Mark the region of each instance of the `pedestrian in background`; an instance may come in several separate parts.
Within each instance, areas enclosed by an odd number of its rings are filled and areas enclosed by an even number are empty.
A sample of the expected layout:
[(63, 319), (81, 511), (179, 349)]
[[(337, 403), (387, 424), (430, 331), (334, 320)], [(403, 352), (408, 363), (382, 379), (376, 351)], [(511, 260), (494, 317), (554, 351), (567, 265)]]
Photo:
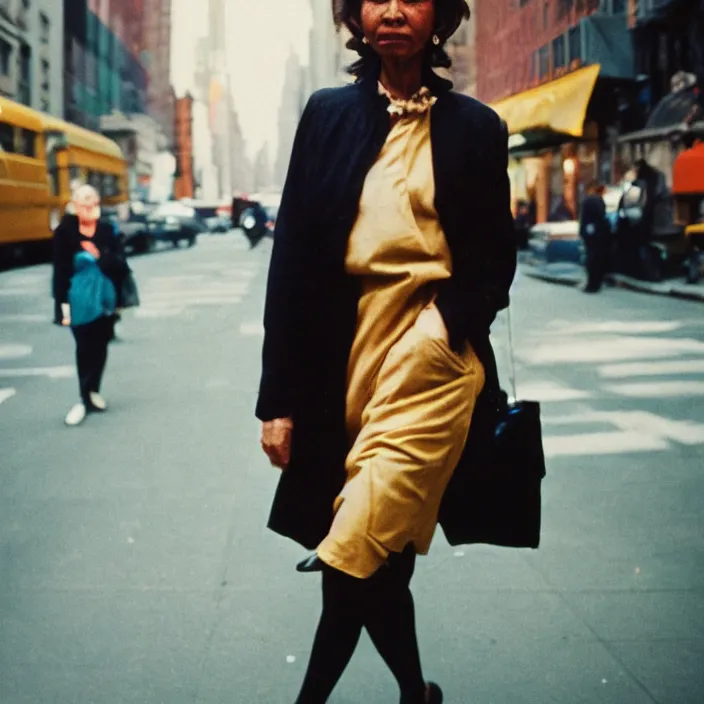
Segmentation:
[(580, 236), (584, 244), (586, 257), (587, 283), (584, 292), (593, 293), (600, 291), (606, 271), (607, 259), (611, 228), (607, 218), (605, 202), (603, 198), (604, 189), (596, 181), (592, 181), (587, 188), (587, 194), (582, 203), (580, 215)]
[(516, 259), (508, 173), (508, 134), (496, 113), (477, 101), (450, 91), (451, 85), (431, 69), (451, 64), (443, 46), (470, 12), (465, 0), (343, 0), (334, 2), (335, 17), (353, 33), (350, 45), (361, 57), (350, 69), (357, 79), (353, 85), (318, 92), (309, 100), (298, 128), (276, 228), (266, 297), (263, 368), (256, 414), (262, 422), (262, 445), (272, 464), (283, 469), (268, 527), (316, 552), (298, 566), (299, 571), (322, 571), (323, 609), (298, 704), (325, 703), (352, 656), (364, 627), (397, 680), (404, 704), (440, 703), (443, 695), (437, 684), (426, 684), (421, 667), (410, 584), (417, 555), (429, 552), (442, 497), (466, 444), (470, 422), (484, 382), (490, 351), (489, 330), (498, 310), (506, 307)]
[(128, 272), (119, 239), (115, 236), (111, 225), (99, 222), (101, 214), (99, 194), (91, 185), (82, 185), (75, 191), (72, 200), (75, 216), (65, 216), (54, 234), (54, 291), (62, 310), (62, 325), (71, 327), (76, 343), (76, 359), (79, 382), (80, 402), (71, 408), (65, 419), (66, 425), (75, 426), (81, 424), (89, 411), (106, 411), (108, 405), (99, 392), (107, 357), (108, 344), (112, 338), (117, 295)]

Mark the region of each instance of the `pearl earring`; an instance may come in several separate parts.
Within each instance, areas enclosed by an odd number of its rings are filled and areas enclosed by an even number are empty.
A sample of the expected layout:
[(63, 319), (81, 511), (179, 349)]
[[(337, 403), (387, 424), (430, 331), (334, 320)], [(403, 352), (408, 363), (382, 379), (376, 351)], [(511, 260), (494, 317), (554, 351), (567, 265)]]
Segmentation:
[(432, 41), (434, 45), (438, 46), (440, 43), (440, 39), (438, 35), (436, 34), (434, 34), (432, 38)]

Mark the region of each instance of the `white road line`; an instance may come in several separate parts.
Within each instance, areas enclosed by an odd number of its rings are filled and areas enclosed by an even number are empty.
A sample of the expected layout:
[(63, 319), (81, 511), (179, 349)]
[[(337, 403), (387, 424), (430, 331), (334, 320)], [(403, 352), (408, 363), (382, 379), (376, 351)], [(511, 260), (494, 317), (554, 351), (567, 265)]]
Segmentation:
[(10, 368), (0, 369), (0, 378), (14, 378), (37, 377), (46, 377), (52, 379), (62, 379), (71, 378), (76, 375), (75, 367), (67, 365), (62, 366), (29, 368)]
[(672, 332), (683, 328), (683, 321), (610, 321), (579, 323), (563, 320), (550, 322), (548, 332), (552, 335), (561, 335), (617, 333), (621, 335), (652, 334)]
[(557, 402), (592, 398), (593, 394), (589, 392), (568, 387), (549, 381), (542, 382), (524, 383), (519, 384), (520, 397), (529, 398), (541, 402)]
[(637, 432), (621, 431), (604, 432), (544, 437), (543, 442), (545, 456), (549, 458), (572, 456), (589, 456), (665, 450), (669, 447), (668, 442), (660, 438)]
[(50, 320), (49, 315), (35, 314), (9, 314), (7, 315), (0, 315), (0, 324), (5, 323), (13, 323), (46, 322)]
[(178, 317), (184, 314), (185, 309), (172, 307), (170, 308), (160, 308), (156, 309), (152, 308), (141, 307), (136, 309), (134, 314), (135, 318), (150, 319), (170, 317)]
[(0, 388), (0, 404), (1, 404), (16, 395), (16, 390), (13, 388)]
[(546, 365), (561, 363), (577, 364), (582, 363), (603, 363), (635, 360), (640, 359), (661, 359), (681, 355), (704, 354), (704, 342), (693, 339), (659, 338), (615, 336), (602, 338), (593, 338), (587, 342), (582, 339), (541, 344), (536, 341), (517, 352), (517, 356), (527, 364)]
[(32, 355), (32, 347), (27, 345), (17, 344), (7, 344), (5, 345), (0, 345), (0, 360), (18, 359)]
[(265, 332), (263, 322), (248, 322), (240, 324), (240, 333), (244, 336), (263, 336)]
[(30, 296), (49, 296), (47, 291), (34, 290), (23, 288), (0, 288), (0, 296), (14, 297), (21, 296), (29, 297)]
[(676, 375), (695, 374), (704, 373), (704, 359), (690, 360), (655, 362), (629, 363), (599, 366), (598, 373), (602, 378), (613, 379), (641, 376)]
[(649, 399), (653, 398), (676, 397), (704, 396), (704, 382), (694, 381), (665, 381), (659, 382), (624, 384), (605, 387), (607, 391), (631, 398)]
[(676, 442), (687, 445), (697, 445), (704, 444), (704, 423), (700, 423), (690, 420), (675, 420), (645, 411), (587, 411), (589, 412), (560, 415), (543, 415), (541, 421), (544, 428), (548, 429), (555, 426), (561, 426), (595, 424), (609, 424), (623, 431), (635, 433), (649, 437)]
[(147, 290), (141, 295), (145, 300), (158, 299), (182, 300), (187, 301), (194, 297), (199, 297), (204, 299), (210, 297), (235, 296), (241, 296), (247, 293), (247, 287), (232, 286), (209, 289), (191, 289), (187, 291), (155, 290)]

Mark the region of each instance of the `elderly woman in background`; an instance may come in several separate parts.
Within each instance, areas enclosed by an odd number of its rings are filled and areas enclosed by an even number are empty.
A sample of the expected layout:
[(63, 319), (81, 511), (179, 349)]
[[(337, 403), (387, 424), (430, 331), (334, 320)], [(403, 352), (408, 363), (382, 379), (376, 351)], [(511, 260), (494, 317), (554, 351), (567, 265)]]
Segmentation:
[(71, 408), (65, 419), (66, 425), (77, 426), (83, 422), (88, 412), (107, 410), (107, 403), (99, 393), (106, 363), (108, 346), (112, 338), (117, 293), (129, 271), (119, 239), (115, 237), (112, 226), (99, 222), (101, 216), (100, 195), (92, 186), (82, 185), (75, 190), (72, 200), (74, 215), (66, 215), (54, 234), (54, 294), (61, 307), (62, 325), (71, 327), (76, 343), (76, 359), (79, 382), (80, 402)]

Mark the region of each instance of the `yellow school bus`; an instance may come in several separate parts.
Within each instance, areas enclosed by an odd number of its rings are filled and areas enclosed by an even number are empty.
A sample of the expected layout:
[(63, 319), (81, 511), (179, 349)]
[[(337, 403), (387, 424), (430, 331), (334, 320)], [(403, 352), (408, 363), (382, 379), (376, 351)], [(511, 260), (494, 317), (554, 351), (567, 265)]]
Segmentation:
[(34, 245), (47, 251), (52, 232), (62, 217), (70, 200), (72, 190), (80, 183), (89, 183), (99, 189), (105, 205), (117, 205), (128, 201), (127, 163), (118, 145), (106, 137), (0, 97), (0, 251)]
[(49, 237), (49, 191), (44, 148), (43, 127), (39, 114), (23, 106), (0, 97), (0, 246), (22, 242), (30, 242)]

